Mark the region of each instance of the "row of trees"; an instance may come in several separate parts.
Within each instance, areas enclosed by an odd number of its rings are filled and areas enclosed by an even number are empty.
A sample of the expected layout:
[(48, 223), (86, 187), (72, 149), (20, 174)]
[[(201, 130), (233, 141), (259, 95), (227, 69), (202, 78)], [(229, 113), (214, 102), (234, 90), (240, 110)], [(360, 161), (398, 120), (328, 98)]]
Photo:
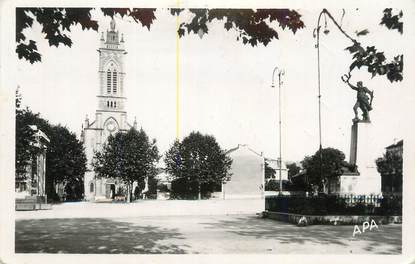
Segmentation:
[[(328, 184), (330, 180), (341, 175), (346, 171), (351, 172), (356, 172), (356, 166), (346, 162), (344, 153), (339, 150), (332, 148), (324, 148), (318, 151), (313, 155), (307, 156), (301, 161), (299, 166), (295, 163), (291, 163), (287, 165), (289, 181), (284, 183), (283, 190), (292, 191), (311, 191), (316, 190), (324, 193), (328, 193)], [(390, 185), (391, 191), (402, 191), (402, 168), (403, 164), (402, 155), (396, 152), (386, 152), (384, 155), (376, 160), (377, 170), (382, 176), (391, 178), (386, 180), (391, 183)], [(279, 185), (278, 181), (272, 180), (268, 182), (267, 190), (279, 190)], [(301, 172), (299, 179), (294, 179), (293, 176), (298, 174)]]
[[(310, 156), (306, 156), (300, 163), (301, 167), (294, 162), (287, 164), (288, 174), (288, 181), (283, 181), (283, 190), (288, 191), (307, 191), (318, 190), (316, 191), (327, 193), (328, 191), (327, 185), (330, 179), (338, 176), (342, 174), (344, 170), (354, 171), (356, 169), (346, 161), (344, 153), (339, 150), (332, 148), (323, 148), (321, 151), (319, 150), (314, 154)], [(266, 186), (266, 190), (273, 191), (279, 191), (279, 181), (272, 179), (267, 181)], [(276, 171), (266, 164), (265, 171), (265, 175), (266, 179), (274, 178)], [(293, 176), (297, 175), (302, 171), (303, 173), (300, 180), (293, 177)]]
[[(83, 179), (86, 169), (86, 158), (82, 142), (77, 139), (75, 134), (62, 125), (54, 125), (29, 109), (21, 107), (21, 95), (16, 91), (16, 179), (23, 180), (27, 177), (27, 170), (31, 160), (36, 156), (39, 150), (33, 146), (34, 139), (34, 131), (29, 127), (34, 125), (44, 132), (50, 140), (46, 155), (46, 192), (49, 198), (57, 201), (56, 184), (64, 184), (67, 199), (82, 199), (84, 191)], [(181, 141), (176, 140), (166, 153), (164, 160), (166, 171), (171, 177), (173, 189), (172, 194), (178, 198), (201, 198), (201, 195), (211, 192), (219, 185), (230, 177), (229, 171), (232, 161), (220, 147), (212, 135), (204, 135), (198, 132), (193, 132)], [(98, 177), (107, 178), (117, 178), (127, 185), (130, 199), (145, 188), (145, 180), (148, 184), (149, 191), (155, 193), (157, 182), (155, 177), (159, 172), (157, 165), (161, 157), (158, 150), (155, 139), (150, 140), (143, 129), (137, 130), (132, 127), (129, 131), (110, 135), (100, 151), (95, 152), (92, 165)], [(138, 191), (133, 189), (133, 182), (137, 183)]]
[[(185, 137), (180, 143), (177, 139), (166, 153), (164, 160), (166, 167), (166, 171), (171, 176), (172, 186), (172, 196), (178, 198), (193, 198), (196, 196), (200, 199), (202, 194), (211, 191), (217, 184), (221, 184), (229, 175), (228, 172), (232, 161), (220, 147), (213, 136), (208, 135), (204, 135), (198, 132), (192, 132), (189, 136)], [(134, 182), (138, 182), (138, 189), (137, 193), (141, 192), (144, 188), (145, 181), (153, 182), (158, 171), (156, 166), (160, 158), (155, 139), (151, 141), (143, 129), (138, 130), (131, 128), (127, 133), (118, 132), (114, 136), (110, 135), (107, 142), (101, 151), (95, 153), (93, 163), (94, 170), (98, 177), (109, 178), (116, 178), (122, 180), (128, 187), (130, 200), (132, 197), (132, 187)]]
[(18, 91), (16, 91), (16, 156), (15, 160), (16, 176), (16, 180), (24, 180), (28, 177), (27, 172), (28, 166), (33, 158), (37, 155), (39, 150), (33, 146), (34, 138), (34, 131), (29, 127), (34, 125), (45, 133), (50, 140), (46, 154), (46, 193), (48, 197), (53, 200), (58, 200), (56, 189), (56, 184), (66, 184), (67, 191), (70, 195), (69, 199), (82, 199), (83, 189), (83, 177), (86, 170), (86, 158), (83, 146), (74, 133), (69, 131), (66, 127), (49, 123), (46, 119), (42, 118), (39, 113), (33, 113), (28, 107), (22, 108), (21, 102), (22, 98)]

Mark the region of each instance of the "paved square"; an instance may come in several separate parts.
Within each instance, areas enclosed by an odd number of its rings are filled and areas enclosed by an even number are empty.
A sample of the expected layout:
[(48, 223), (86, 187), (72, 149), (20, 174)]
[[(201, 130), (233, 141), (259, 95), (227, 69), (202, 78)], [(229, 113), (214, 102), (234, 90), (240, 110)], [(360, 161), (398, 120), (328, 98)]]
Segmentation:
[[(395, 254), (401, 254), (401, 225), (385, 225), (352, 238), (353, 226), (324, 226), (320, 225), (301, 227), (268, 219), (262, 219), (254, 214), (178, 215), (171, 215), (167, 216), (155, 215), (148, 216), (137, 213), (143, 204), (131, 204), (124, 208), (136, 209), (131, 217), (117, 216), (117, 209), (112, 210), (113, 217), (82, 217), (70, 218), (60, 214), (57, 208), (57, 218), (50, 217), (40, 218), (19, 217), (16, 221), (16, 236), (15, 249), (16, 253), (98, 253), (169, 254), (248, 254), (252, 253), (259, 254)], [(109, 206), (121, 209), (124, 205), (96, 205), (92, 206)]]

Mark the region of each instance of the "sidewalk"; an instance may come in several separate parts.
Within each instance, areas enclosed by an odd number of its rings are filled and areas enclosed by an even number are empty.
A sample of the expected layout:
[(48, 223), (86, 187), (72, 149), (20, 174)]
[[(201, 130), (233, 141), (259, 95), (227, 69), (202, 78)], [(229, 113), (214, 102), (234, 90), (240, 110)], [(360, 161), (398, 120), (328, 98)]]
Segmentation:
[(17, 211), (15, 220), (28, 219), (73, 218), (123, 218), (143, 216), (169, 216), (192, 215), (224, 215), (247, 214), (255, 214), (264, 211), (265, 201), (261, 199), (253, 200), (246, 200), (243, 199), (239, 200), (149, 200), (141, 200), (131, 203), (104, 203), (82, 202), (66, 203), (53, 205), (51, 210), (31, 211)]
[[(382, 225), (378, 228), (353, 237), (353, 226), (325, 226), (321, 225), (301, 227), (268, 219), (264, 219), (251, 215), (190, 215), (188, 216), (146, 216), (122, 218), (79, 218), (57, 219), (29, 219), (16, 221), (16, 237), (15, 244), (17, 253), (59, 253), (100, 254), (104, 253), (125, 254), (400, 254), (402, 250), (402, 238), (401, 225)], [(117, 210), (112, 213), (117, 214)]]

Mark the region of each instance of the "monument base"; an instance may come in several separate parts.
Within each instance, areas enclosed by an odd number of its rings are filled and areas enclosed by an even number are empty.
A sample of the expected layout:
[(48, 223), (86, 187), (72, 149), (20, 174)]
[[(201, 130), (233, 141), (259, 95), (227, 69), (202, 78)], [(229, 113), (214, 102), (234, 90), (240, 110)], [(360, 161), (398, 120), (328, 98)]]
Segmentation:
[(353, 194), (360, 195), (381, 194), (381, 177), (377, 170), (375, 161), (377, 157), (378, 150), (376, 145), (374, 145), (373, 138), (375, 134), (373, 130), (373, 125), (369, 122), (363, 122), (355, 120), (354, 119), (351, 131), (350, 164), (355, 164), (357, 167), (357, 173), (350, 173), (339, 176), (338, 182), (339, 186), (338, 191), (341, 194)]
[(339, 194), (367, 195), (376, 195), (381, 194), (381, 177), (379, 176), (347, 175), (343, 175), (339, 177), (339, 183), (340, 187)]

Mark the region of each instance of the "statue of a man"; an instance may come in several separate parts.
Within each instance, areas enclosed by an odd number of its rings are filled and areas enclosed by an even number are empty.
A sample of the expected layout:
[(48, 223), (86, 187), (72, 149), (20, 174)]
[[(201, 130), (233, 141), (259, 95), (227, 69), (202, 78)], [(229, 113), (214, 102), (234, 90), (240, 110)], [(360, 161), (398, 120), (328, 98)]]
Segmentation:
[[(370, 122), (369, 111), (373, 110), (372, 109), (373, 91), (370, 91), (368, 88), (364, 87), (362, 82), (360, 81), (357, 82), (357, 86), (352, 85), (349, 81), (351, 76), (350, 73), (347, 75), (342, 76), (342, 81), (348, 84), (353, 90), (357, 91), (357, 100), (353, 108), (355, 115), (355, 119), (353, 119), (357, 121), (359, 120), (358, 116), (358, 112), (357, 109), (360, 108), (362, 112), (362, 117), (363, 117), (362, 121), (369, 122)], [(367, 94), (371, 95), (370, 96), (370, 100), (369, 98)]]

